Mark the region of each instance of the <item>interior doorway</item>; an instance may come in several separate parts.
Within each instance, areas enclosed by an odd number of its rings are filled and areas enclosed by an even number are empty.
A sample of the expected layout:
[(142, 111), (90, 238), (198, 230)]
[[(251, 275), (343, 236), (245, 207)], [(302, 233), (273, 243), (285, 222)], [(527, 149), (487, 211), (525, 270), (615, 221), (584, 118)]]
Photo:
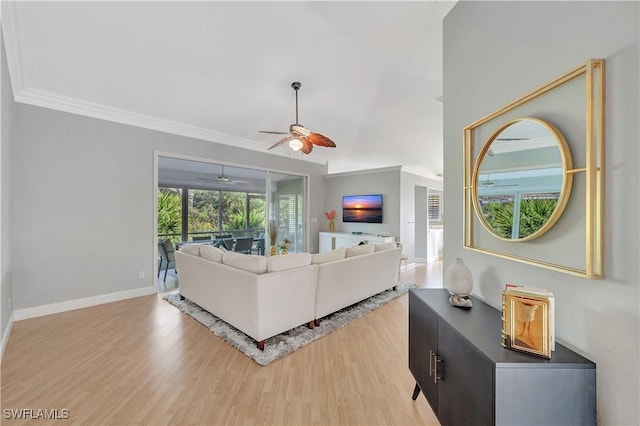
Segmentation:
[(417, 261), (427, 263), (436, 261), (442, 258), (443, 254), (443, 231), (444, 223), (442, 215), (442, 191), (434, 188), (421, 186), (415, 186), (415, 254)]

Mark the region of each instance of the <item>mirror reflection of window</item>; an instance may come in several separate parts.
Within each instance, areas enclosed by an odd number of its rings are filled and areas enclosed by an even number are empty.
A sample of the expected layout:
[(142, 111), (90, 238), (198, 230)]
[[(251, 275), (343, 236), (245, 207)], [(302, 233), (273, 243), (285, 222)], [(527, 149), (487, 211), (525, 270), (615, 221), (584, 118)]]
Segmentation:
[(566, 202), (571, 188), (571, 175), (565, 172), (572, 167), (568, 146), (562, 135), (554, 126), (534, 118), (523, 118), (508, 123), (491, 136), (483, 148), (474, 173), (476, 210), (484, 227), (497, 237), (508, 240), (524, 240), (534, 238), (542, 234), (557, 221)]

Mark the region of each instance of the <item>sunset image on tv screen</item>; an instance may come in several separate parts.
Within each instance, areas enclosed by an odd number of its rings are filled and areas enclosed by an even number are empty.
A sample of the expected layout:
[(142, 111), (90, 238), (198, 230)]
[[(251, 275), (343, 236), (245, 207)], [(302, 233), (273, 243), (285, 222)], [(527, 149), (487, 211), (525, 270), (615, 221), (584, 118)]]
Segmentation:
[(374, 195), (363, 195), (343, 196), (343, 222), (357, 222), (378, 223), (382, 223), (382, 195), (378, 194)]

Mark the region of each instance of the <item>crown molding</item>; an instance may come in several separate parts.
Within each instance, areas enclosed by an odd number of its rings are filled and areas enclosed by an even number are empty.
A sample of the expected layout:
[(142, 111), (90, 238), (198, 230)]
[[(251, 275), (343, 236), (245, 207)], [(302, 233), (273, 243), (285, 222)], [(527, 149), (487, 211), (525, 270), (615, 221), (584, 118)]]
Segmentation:
[(323, 176), (327, 179), (349, 176), (366, 174), (373, 173), (391, 172), (396, 171), (408, 173), (424, 178), (431, 179), (438, 181), (442, 179), (438, 177), (429, 176), (407, 167), (403, 165), (399, 165), (395, 166), (392, 166), (376, 168), (360, 170), (349, 171), (333, 173)]
[(349, 171), (328, 174), (324, 176), (325, 179), (329, 179), (350, 176), (367, 174), (376, 173), (380, 173), (397, 171), (401, 171), (402, 166), (388, 166), (390, 167), (385, 167), (368, 169)]
[(22, 103), (95, 118), (173, 134), (256, 150), (264, 150), (265, 146), (258, 142), (221, 133), (202, 128), (164, 119), (98, 104), (35, 89), (27, 89), (15, 95), (15, 100)]
[(9, 71), (15, 101), (26, 104), (133, 126), (212, 142), (260, 152), (266, 154), (294, 158), (304, 161), (326, 165), (329, 159), (325, 156), (316, 154), (309, 156), (283, 149), (268, 152), (264, 143), (174, 121), (128, 111), (36, 89), (29, 87), (24, 74), (21, 38), (21, 33), (18, 16), (17, 1), (2, 1), (2, 29), (4, 37)]
[(411, 174), (421, 177), (434, 180), (437, 181), (441, 181), (443, 177), (439, 177), (436, 173), (436, 175), (431, 174), (433, 175), (426, 174), (411, 168), (403, 165), (401, 169), (402, 172), (410, 173)]
[(14, 95), (23, 92), (25, 85), (22, 64), (22, 48), (17, 8), (17, 2), (13, 1), (1, 1), (2, 27), (2, 31), (4, 39), (5, 51), (12, 88)]
[[(94, 118), (138, 127), (207, 141), (260, 152), (267, 154), (288, 157), (292, 157), (288, 151), (281, 150), (277, 152), (266, 152), (265, 144), (252, 140), (238, 137), (186, 124), (98, 104), (35, 89), (24, 89), (20, 92), (16, 92), (15, 101), (35, 106), (47, 108)], [(313, 156), (298, 159), (305, 161), (326, 165), (327, 159), (321, 156)]]

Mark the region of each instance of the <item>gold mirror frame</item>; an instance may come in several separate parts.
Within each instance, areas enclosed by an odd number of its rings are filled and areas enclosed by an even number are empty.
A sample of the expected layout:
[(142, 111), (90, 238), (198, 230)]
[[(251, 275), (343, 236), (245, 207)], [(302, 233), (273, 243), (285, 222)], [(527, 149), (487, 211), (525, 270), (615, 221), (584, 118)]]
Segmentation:
[[(584, 64), (576, 68), (481, 119), (476, 121), (463, 129), (463, 194), (464, 221), (463, 226), (464, 248), (519, 262), (589, 279), (604, 277), (603, 254), (603, 228), (604, 204), (603, 199), (604, 177), (604, 73), (604, 59), (590, 59)], [(522, 105), (579, 77), (585, 77), (585, 106), (586, 112), (584, 121), (585, 133), (584, 147), (585, 161), (584, 167), (566, 169), (567, 174), (584, 173), (585, 179), (585, 228), (584, 232), (585, 242), (585, 268), (579, 268), (479, 246), (474, 240), (474, 214), (475, 204), (473, 200), (474, 184), (473, 180), (475, 164), (472, 162), (474, 133), (479, 127)], [(548, 227), (546, 238), (553, 237)], [(572, 143), (580, 144), (580, 140)], [(523, 244), (533, 244), (532, 241)]]
[[(522, 117), (507, 122), (498, 128), (488, 139), (481, 150), (475, 163), (472, 175), (472, 196), (473, 206), (477, 217), (484, 228), (496, 238), (504, 241), (513, 242), (520, 242), (532, 240), (541, 236), (551, 228), (559, 219), (570, 196), (573, 179), (572, 161), (569, 146), (562, 133), (552, 124), (540, 119), (532, 117)], [(481, 167), (486, 158), (493, 143), (505, 130), (514, 125), (523, 122), (529, 122), (534, 123), (544, 128), (555, 140), (558, 150), (562, 167), (562, 180), (558, 199), (555, 208), (544, 224), (534, 232), (522, 238), (506, 238), (498, 234), (496, 230), (486, 221), (481, 209), (479, 199), (478, 200), (480, 187), (479, 178)]]

